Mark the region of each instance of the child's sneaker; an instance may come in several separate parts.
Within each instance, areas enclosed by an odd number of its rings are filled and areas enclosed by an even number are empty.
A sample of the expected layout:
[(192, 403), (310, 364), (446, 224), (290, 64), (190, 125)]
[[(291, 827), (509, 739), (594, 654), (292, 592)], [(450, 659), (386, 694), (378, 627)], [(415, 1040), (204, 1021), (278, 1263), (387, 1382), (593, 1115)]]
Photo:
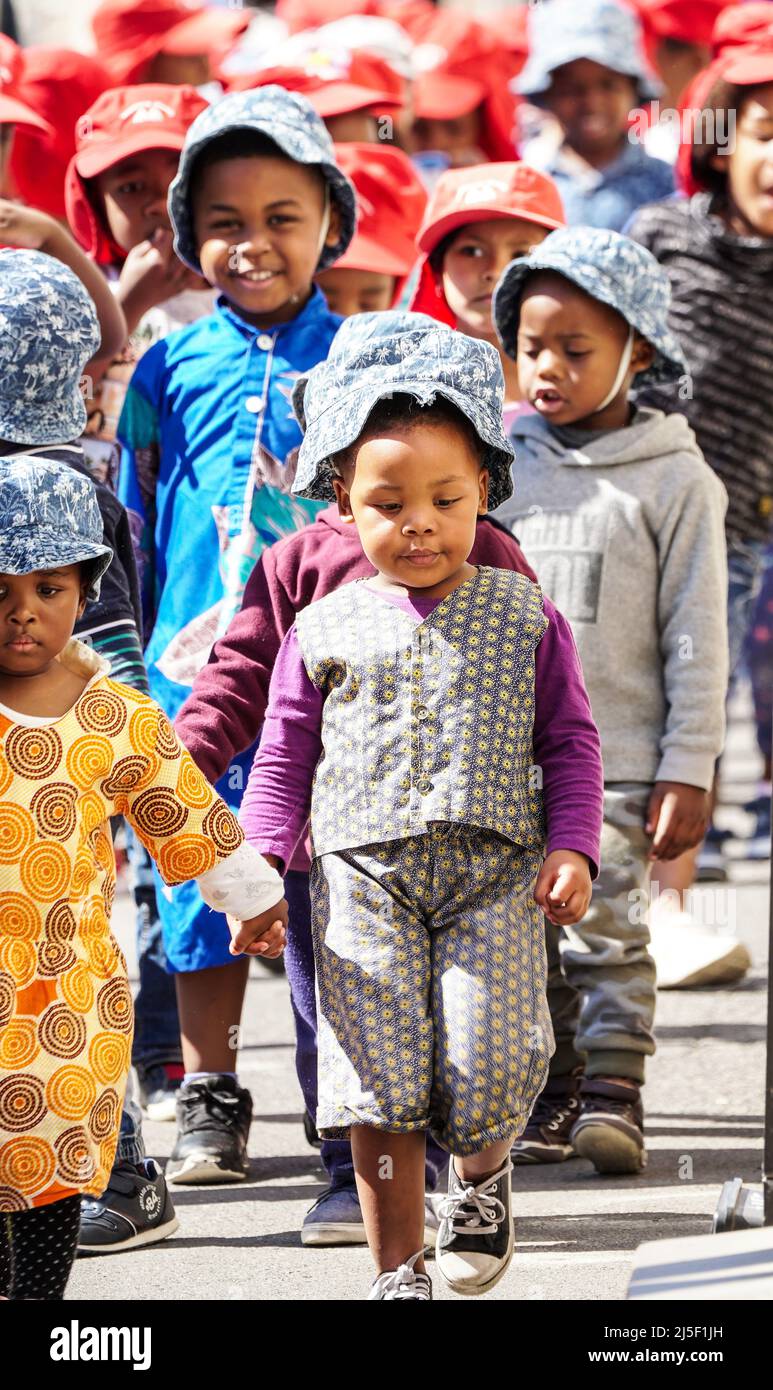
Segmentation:
[(733, 838), (731, 831), (710, 825), (696, 862), (696, 878), (698, 882), (726, 882), (728, 875), (726, 849), (727, 842)]
[(572, 1130), (571, 1139), (577, 1154), (591, 1161), (599, 1173), (638, 1173), (646, 1164), (647, 1158), (643, 1134), (643, 1111), (639, 1085), (633, 1082), (627, 1084), (604, 1081), (597, 1078), (584, 1078), (580, 1087), (580, 1114)]
[(157, 1121), (173, 1121), (176, 1117), (176, 1098), (184, 1077), (184, 1067), (179, 1064), (161, 1064), (146, 1069), (138, 1065), (136, 1069), (139, 1089), (140, 1102), (148, 1118)]
[(98, 1198), (82, 1198), (78, 1247), (78, 1254), (103, 1254), (120, 1252), (162, 1241), (178, 1229), (178, 1221), (162, 1171), (153, 1159), (146, 1159), (138, 1164), (117, 1162), (111, 1172), (107, 1190)]
[(744, 853), (743, 857), (749, 861), (762, 862), (769, 860), (771, 849), (771, 794), (762, 794), (743, 807), (755, 818), (749, 837), (743, 841)]
[(535, 1104), (525, 1131), (512, 1147), (511, 1157), (514, 1164), (555, 1163), (564, 1161), (575, 1155), (570, 1134), (580, 1112), (579, 1089), (582, 1070), (570, 1074), (549, 1079)]
[(448, 1196), (437, 1206), (440, 1219), (435, 1254), (438, 1271), (449, 1286), (456, 1292), (467, 1295), (482, 1295), (496, 1285), (508, 1268), (513, 1254), (514, 1232), (511, 1205), (511, 1164), (509, 1160), (501, 1170), (475, 1185), (458, 1178), (452, 1159), (449, 1169)]
[[(301, 1242), (303, 1246), (325, 1247), (368, 1244), (356, 1183), (352, 1182), (326, 1188), (308, 1210), (304, 1218), (301, 1233)], [(431, 1195), (427, 1194), (425, 1198), (425, 1246), (434, 1247), (439, 1222), (435, 1212)]]
[(426, 1273), (417, 1273), (413, 1267), (423, 1254), (423, 1250), (418, 1252), (396, 1270), (383, 1272), (375, 1281), (368, 1296), (368, 1301), (432, 1301), (432, 1286), (430, 1278)]
[(249, 1091), (238, 1086), (234, 1078), (224, 1074), (214, 1074), (203, 1079), (181, 1086), (177, 1096), (178, 1135), (166, 1169), (167, 1180), (177, 1183), (205, 1184), (243, 1180), (248, 1174), (247, 1144), (252, 1115), (252, 1099)]

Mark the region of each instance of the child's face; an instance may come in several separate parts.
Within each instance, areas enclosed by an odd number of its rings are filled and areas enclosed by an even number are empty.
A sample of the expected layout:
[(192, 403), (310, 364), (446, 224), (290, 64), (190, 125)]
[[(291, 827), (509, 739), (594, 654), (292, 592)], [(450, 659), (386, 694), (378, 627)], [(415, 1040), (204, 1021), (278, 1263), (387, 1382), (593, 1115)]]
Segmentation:
[(80, 564), (74, 564), (49, 571), (35, 571), (21, 576), (0, 574), (0, 676), (26, 678), (43, 674), (62, 651), (71, 637), (75, 623), (85, 609), (87, 581), (83, 579)]
[(472, 336), (494, 337), (495, 333), (491, 315), (491, 302), (494, 289), (502, 273), (511, 260), (524, 255), (548, 236), (548, 229), (518, 218), (504, 218), (471, 223), (458, 232), (445, 253), (442, 270), (443, 288), (447, 302), (458, 321), (458, 327)]
[(355, 523), (364, 552), (378, 573), (392, 584), (421, 592), (426, 597), (439, 597), (455, 587), (454, 580), (463, 569), (474, 543), (477, 517), (487, 510), (488, 475), (463, 432), (451, 423), (409, 423), (363, 441), (343, 479), (333, 479), (340, 514)]
[(160, 53), (154, 57), (143, 79), (144, 82), (171, 85), (187, 84), (196, 87), (202, 86), (209, 82), (211, 77), (211, 66), (208, 54), (187, 55)]
[(637, 88), (633, 79), (588, 59), (579, 59), (555, 69), (545, 103), (563, 127), (568, 144), (585, 158), (590, 160), (617, 153), (626, 135), (629, 113), (636, 103)]
[(750, 91), (738, 111), (734, 147), (727, 156), (716, 156), (714, 162), (716, 167), (727, 172), (729, 202), (739, 231), (743, 234), (773, 237), (773, 85), (766, 85)]
[(518, 380), (523, 394), (536, 411), (556, 425), (580, 424), (590, 429), (622, 428), (628, 420), (628, 390), (635, 374), (652, 364), (654, 349), (637, 334), (630, 369), (613, 401), (600, 412), (596, 409), (613, 385), (628, 336), (628, 327), (621, 315), (557, 274), (541, 273), (528, 278), (522, 299), (517, 347)]
[(460, 167), (484, 161), (485, 157), (480, 147), (481, 135), (481, 112), (479, 108), (458, 118), (444, 120), (417, 118), (411, 126), (409, 140), (410, 152), (438, 151), (448, 155), (451, 167)]
[(368, 109), (363, 109), (324, 118), (324, 123), (334, 142), (339, 143), (353, 142), (376, 143), (379, 138), (378, 118), (374, 112)]
[(95, 182), (103, 200), (106, 223), (114, 240), (126, 253), (145, 240), (150, 240), (159, 229), (170, 227), (167, 209), (167, 198), (169, 186), (177, 171), (179, 156), (176, 152), (161, 150), (148, 150), (127, 157), (97, 177)]
[[(319, 255), (324, 209), (324, 184), (319, 173), (291, 160), (268, 155), (229, 158), (203, 168), (193, 193), (194, 232), (204, 275), (210, 284), (222, 292), (244, 319), (269, 326), (292, 319), (309, 296)], [(325, 245), (335, 244), (340, 233), (337, 209), (332, 207)]]
[(355, 313), (386, 310), (392, 306), (396, 284), (395, 277), (371, 271), (334, 267), (317, 274), (316, 281), (324, 294), (331, 312), (347, 317)]

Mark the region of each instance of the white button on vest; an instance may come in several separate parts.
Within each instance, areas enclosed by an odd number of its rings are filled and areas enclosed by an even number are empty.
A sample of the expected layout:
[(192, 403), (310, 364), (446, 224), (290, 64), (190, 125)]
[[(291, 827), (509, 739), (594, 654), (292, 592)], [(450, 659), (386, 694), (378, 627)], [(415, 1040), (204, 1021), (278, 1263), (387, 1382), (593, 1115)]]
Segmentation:
[(274, 342), (273, 338), (267, 334), (260, 334), (257, 338), (256, 342), (258, 347), (263, 350), (266, 351), (270, 350), (273, 346)]
[(259, 396), (253, 395), (245, 399), (245, 407), (248, 412), (257, 414), (260, 413), (263, 408), (263, 399)]

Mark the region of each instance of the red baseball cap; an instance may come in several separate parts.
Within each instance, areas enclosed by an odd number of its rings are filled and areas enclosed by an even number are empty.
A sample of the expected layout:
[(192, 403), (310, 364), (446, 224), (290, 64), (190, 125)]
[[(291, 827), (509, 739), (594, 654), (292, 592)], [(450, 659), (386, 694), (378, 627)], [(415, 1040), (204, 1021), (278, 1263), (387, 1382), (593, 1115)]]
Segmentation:
[(302, 64), (266, 68), (252, 74), (240, 75), (229, 83), (229, 91), (248, 90), (272, 83), (305, 95), (322, 119), (354, 111), (373, 108), (379, 111), (397, 110), (405, 103), (405, 82), (383, 59), (363, 51), (321, 50), (309, 52)]
[(0, 34), (0, 124), (10, 124), (31, 128), (49, 136), (53, 134), (51, 126), (34, 108), (20, 97), (19, 89), (23, 76), (23, 51), (7, 36)]
[(522, 219), (553, 230), (566, 225), (564, 209), (557, 186), (549, 176), (521, 162), (498, 162), (450, 170), (440, 177), (434, 189), (417, 237), (417, 247), (427, 255), (453, 230), (476, 221), (513, 218)]
[(249, 24), (249, 11), (242, 9), (225, 9), (177, 0), (103, 0), (92, 16), (92, 27), (99, 56), (107, 65), (113, 83), (124, 83), (137, 78), (157, 54), (194, 55), (209, 53), (222, 58)]
[(755, 36), (754, 41), (725, 50), (719, 61), (722, 65), (722, 78), (731, 85), (750, 86), (773, 83), (773, 23), (768, 33)]
[(65, 180), (65, 201), (68, 220), (76, 238), (88, 253), (102, 264), (124, 259), (125, 252), (116, 247), (103, 224), (101, 202), (88, 182), (130, 155), (153, 149), (182, 151), (188, 126), (208, 104), (193, 87), (187, 85), (145, 84), (112, 88), (102, 94), (76, 124), (76, 151), (69, 164)]
[(413, 34), (416, 44), (413, 57), (419, 72), (412, 88), (414, 114), (416, 119), (452, 120), (482, 107), (481, 146), (491, 161), (511, 160), (515, 156), (514, 135), (516, 99), (510, 91), (509, 83), (518, 71), (520, 58), (505, 49), (494, 32), (479, 22), (468, 18), (461, 11), (433, 11)]
[(434, 15), (435, 7), (431, 0), (277, 0), (275, 11), (277, 17), (286, 23), (291, 34), (307, 29), (315, 28), (353, 14), (373, 15), (394, 20), (412, 34), (414, 25), (421, 22), (427, 14)]
[(769, 0), (750, 0), (749, 3), (732, 4), (723, 9), (716, 19), (711, 37), (715, 56), (722, 56), (726, 50), (753, 42), (773, 27), (773, 7)]
[(416, 235), (427, 204), (427, 194), (409, 158), (397, 147), (372, 143), (348, 142), (335, 145), (336, 163), (354, 184), (357, 200), (357, 224), (354, 238), (345, 252), (334, 264), (334, 269), (354, 269), (372, 271), (397, 277), (396, 299), (416, 260)]
[(78, 117), (89, 108), (106, 87), (104, 67), (94, 58), (68, 49), (40, 47), (24, 49), (22, 79), (18, 89), (20, 98), (51, 123), (48, 134), (25, 128), (18, 128), (11, 155), (10, 169), (17, 192), (26, 203), (60, 219), (65, 218), (64, 183), (67, 166), (75, 150), (75, 127)]
[(642, 21), (648, 40), (674, 39), (686, 43), (707, 46), (711, 44), (714, 27), (721, 12), (727, 7), (729, 0), (631, 0)]

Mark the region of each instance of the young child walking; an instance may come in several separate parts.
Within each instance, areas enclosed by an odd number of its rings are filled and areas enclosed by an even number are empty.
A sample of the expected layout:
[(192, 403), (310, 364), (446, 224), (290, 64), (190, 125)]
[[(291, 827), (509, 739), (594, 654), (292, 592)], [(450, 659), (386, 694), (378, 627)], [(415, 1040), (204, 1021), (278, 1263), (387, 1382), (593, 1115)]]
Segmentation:
[(210, 906), (241, 916), (258, 910), (266, 933), (255, 949), (266, 954), (282, 950), (285, 915), (281, 879), (247, 843), (234, 817), (199, 773), (158, 706), (146, 696), (109, 678), (107, 662), (71, 635), (89, 599), (94, 600), (113, 553), (103, 542), (103, 526), (92, 482), (66, 466), (36, 457), (0, 457), (0, 1107), (0, 1294), (13, 1299), (61, 1299), (74, 1258), (80, 1221), (80, 1194), (101, 1194), (112, 1168), (131, 1048), (132, 1004), (125, 961), (108, 925), (116, 879), (109, 820), (118, 813), (128, 818), (170, 885), (193, 878)]
[[(345, 251), (355, 228), (355, 190), (335, 164), (333, 146), (321, 120), (302, 97), (269, 85), (257, 91), (230, 96), (202, 112), (189, 128), (169, 198), (178, 256), (220, 292), (215, 312), (149, 348), (135, 369), (118, 426), (122, 455), (119, 494), (133, 518), (142, 584), (149, 688), (171, 719), (176, 715), (212, 646), (240, 604), (244, 586), (263, 548), (308, 523), (319, 507), (290, 496), (300, 430), (291, 413), (290, 396), (296, 377), (323, 358), (341, 320), (328, 309), (312, 278)], [(245, 963), (228, 955), (224, 921), (219, 933), (194, 884), (157, 894), (167, 962), (175, 974), (186, 1079), (177, 1097), (178, 1136), (166, 1173), (171, 1180), (206, 1182), (244, 1180), (251, 1109), (250, 1091), (238, 1084), (232, 1026), (239, 1023), (246, 980)], [(249, 750), (234, 761), (218, 787), (228, 805), (239, 806), (252, 757)]]
[[(516, 421), (510, 433), (517, 457), (517, 491), (496, 514), (516, 529), (545, 589), (571, 622), (601, 739), (605, 780), (602, 866), (589, 911), (561, 942), (561, 959), (571, 998), (550, 1000), (557, 1044), (550, 1081), (517, 1153), (533, 1161), (557, 1161), (579, 1151), (602, 1172), (636, 1172), (646, 1161), (640, 1093), (646, 1057), (654, 1051), (655, 967), (649, 952), (645, 905), (647, 873), (653, 861), (670, 860), (700, 841), (705, 829), (714, 762), (722, 747), (727, 666), (726, 571), (723, 532), (726, 490), (706, 463), (684, 417), (630, 404), (633, 384), (674, 380), (686, 371), (682, 348), (668, 327), (669, 279), (645, 249), (616, 232), (574, 227), (553, 232), (541, 245), (508, 267), (494, 294), (494, 317), (504, 348), (517, 359), (521, 387), (535, 412)], [(548, 923), (554, 961), (559, 948)]]
[[(385, 313), (353, 316), (339, 330), (327, 361), (298, 382), (293, 399), (305, 431), (295, 487), (313, 498), (335, 497), (345, 523), (354, 526), (375, 573), (306, 607), (284, 640), (272, 677), (265, 728), (241, 812), (248, 835), (276, 863), (286, 866), (312, 809), (312, 917), (319, 1003), (319, 1132), (332, 1138), (350, 1132), (359, 1195), (377, 1274), (370, 1299), (427, 1301), (432, 1290), (423, 1262), (425, 1140), (428, 1129), (453, 1156), (437, 1242), (437, 1270), (454, 1290), (480, 1295), (502, 1278), (513, 1252), (509, 1152), (544, 1081), (553, 1038), (546, 1002), (542, 907), (566, 924), (583, 917), (597, 869), (601, 782), (598, 741), (568, 625), (525, 576), (468, 563), (478, 517), (510, 495), (512, 452), (501, 427), (503, 380), (496, 350), (418, 314)], [(260, 922), (242, 924), (233, 946), (247, 947)]]

